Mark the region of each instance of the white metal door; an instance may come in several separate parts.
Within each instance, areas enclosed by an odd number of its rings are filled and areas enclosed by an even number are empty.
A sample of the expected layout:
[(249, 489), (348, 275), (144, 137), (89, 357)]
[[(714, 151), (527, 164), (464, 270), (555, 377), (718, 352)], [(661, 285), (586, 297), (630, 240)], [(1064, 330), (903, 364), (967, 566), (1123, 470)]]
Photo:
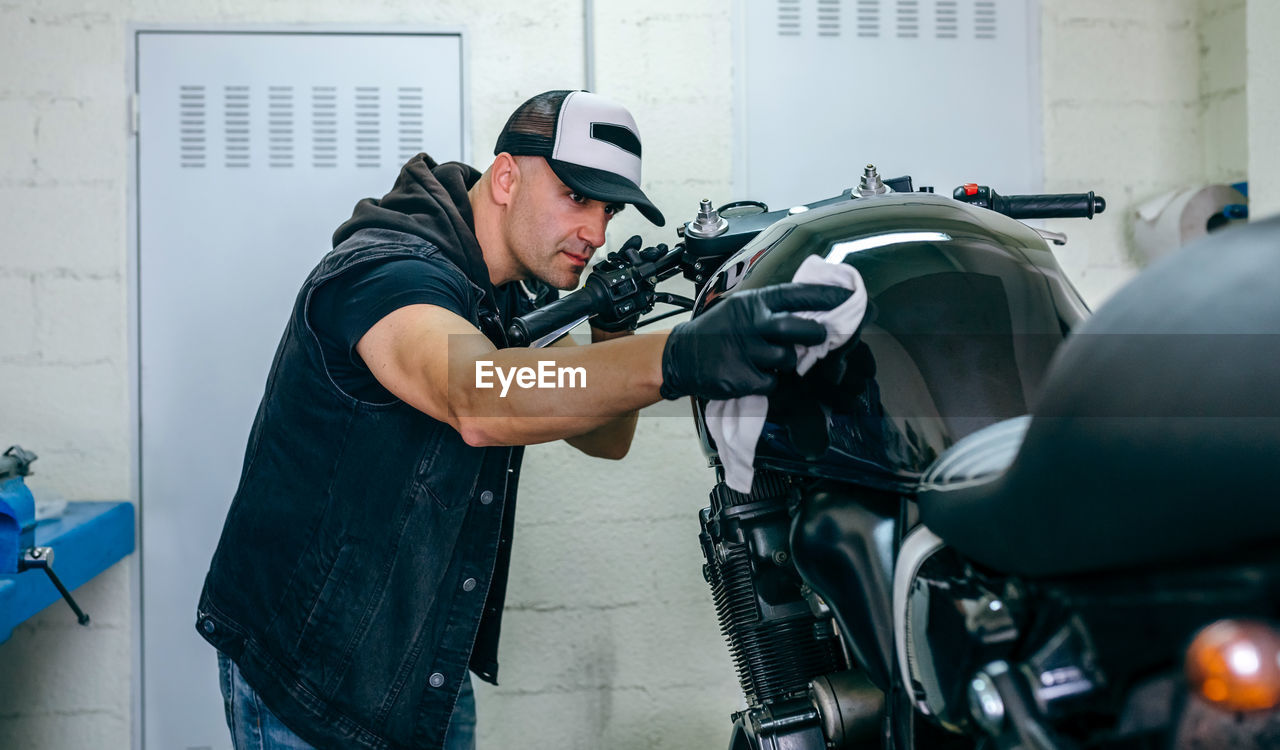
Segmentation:
[(1003, 194), (1038, 192), (1043, 174), (1040, 127), (1038, 3), (1019, 0), (744, 0), (739, 3), (737, 165), (735, 182), (741, 198), (764, 200), (775, 209), (824, 198), (856, 185), (865, 163), (874, 162), (884, 178), (912, 174), (917, 185), (932, 185), (941, 193), (971, 180), (990, 185)]
[(424, 149), (438, 161), (464, 159), (462, 39), (459, 33), (348, 33), (143, 30), (136, 34), (135, 66), (139, 108), (137, 155), (137, 305), (139, 366), (141, 575), (144, 747), (170, 749), (231, 747), (219, 695), (214, 652), (194, 632), (194, 612), (203, 579), (238, 479), (248, 432), (274, 351), (302, 279), (330, 246), (330, 236), (360, 198), (385, 194), (406, 158)]

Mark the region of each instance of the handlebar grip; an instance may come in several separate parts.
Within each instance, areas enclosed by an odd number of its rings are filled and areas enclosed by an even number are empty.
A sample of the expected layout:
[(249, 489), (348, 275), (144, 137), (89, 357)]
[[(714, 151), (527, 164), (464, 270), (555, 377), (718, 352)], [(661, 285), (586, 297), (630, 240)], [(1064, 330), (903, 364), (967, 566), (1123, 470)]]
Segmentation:
[(577, 319), (598, 313), (596, 292), (591, 284), (583, 288), (545, 306), (514, 319), (507, 332), (508, 342), (511, 346), (526, 346), (531, 342)]
[(992, 196), (993, 209), (1015, 219), (1080, 218), (1091, 218), (1105, 210), (1105, 200), (1091, 191), (1083, 194), (1059, 194)]

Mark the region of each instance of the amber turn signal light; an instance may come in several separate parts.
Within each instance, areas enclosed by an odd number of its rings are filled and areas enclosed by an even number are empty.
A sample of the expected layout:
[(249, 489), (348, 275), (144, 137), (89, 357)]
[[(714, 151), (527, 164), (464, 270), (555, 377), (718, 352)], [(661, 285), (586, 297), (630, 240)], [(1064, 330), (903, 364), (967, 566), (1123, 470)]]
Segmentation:
[(1202, 629), (1191, 642), (1186, 655), (1186, 677), (1193, 690), (1211, 704), (1233, 712), (1259, 711), (1272, 709), (1280, 704), (1280, 632), (1268, 624), (1247, 620), (1221, 620)]

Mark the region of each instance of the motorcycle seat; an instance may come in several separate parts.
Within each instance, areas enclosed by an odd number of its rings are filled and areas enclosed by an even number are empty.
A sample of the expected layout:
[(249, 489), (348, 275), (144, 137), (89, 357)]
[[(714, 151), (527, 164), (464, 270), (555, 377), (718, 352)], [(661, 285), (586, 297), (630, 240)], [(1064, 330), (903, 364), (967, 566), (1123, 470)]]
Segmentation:
[(1031, 576), (1059, 576), (1223, 557), (1280, 540), (1280, 221), (1280, 217), (1212, 235), (1168, 257), (1138, 275), (1073, 332), (1057, 351), (1029, 416), (1000, 422), (970, 435), (945, 451), (925, 474), (916, 497), (922, 523), (973, 561), (1002, 572)]

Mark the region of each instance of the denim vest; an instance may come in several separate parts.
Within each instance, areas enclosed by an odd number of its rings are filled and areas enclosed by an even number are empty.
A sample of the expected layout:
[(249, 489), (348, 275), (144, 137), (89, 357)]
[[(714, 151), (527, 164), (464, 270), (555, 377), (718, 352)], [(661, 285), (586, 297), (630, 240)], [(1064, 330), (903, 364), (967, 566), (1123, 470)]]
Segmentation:
[[(237, 663), (243, 676), (282, 721), (309, 742), (320, 747), (440, 748), (467, 666), (496, 685), (496, 654), (522, 448), (469, 447), (454, 429), (399, 401), (371, 404), (347, 396), (328, 377), (318, 339), (308, 324), (307, 308), (315, 288), (345, 270), (380, 259), (415, 257), (435, 263), (451, 263), (436, 247), (411, 235), (385, 230), (361, 229), (324, 258), (304, 283), (277, 351), (247, 445), (241, 478), (200, 598), (196, 626), (201, 636)], [(500, 347), (506, 320), (499, 320), (485, 294), (473, 284), (469, 318)]]

